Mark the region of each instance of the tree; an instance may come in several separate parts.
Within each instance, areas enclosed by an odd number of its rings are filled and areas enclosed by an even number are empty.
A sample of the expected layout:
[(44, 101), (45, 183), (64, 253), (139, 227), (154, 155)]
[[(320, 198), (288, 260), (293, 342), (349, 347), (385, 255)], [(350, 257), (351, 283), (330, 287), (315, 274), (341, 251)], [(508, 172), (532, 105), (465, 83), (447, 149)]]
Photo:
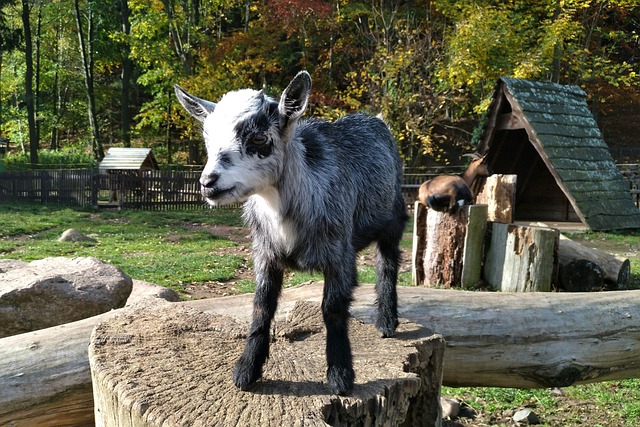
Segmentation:
[[(122, 70), (121, 74), (122, 84), (120, 102), (120, 125), (122, 141), (125, 147), (131, 147), (131, 123), (130, 100), (131, 81), (133, 76), (134, 64), (131, 58), (131, 52), (129, 40), (125, 40), (123, 47), (122, 58)], [(129, 38), (131, 31), (130, 17), (131, 11), (129, 7), (128, 0), (120, 0), (120, 14), (123, 36)]]
[(87, 99), (87, 111), (91, 133), (93, 156), (98, 160), (104, 159), (104, 151), (101, 139), (99, 127), (97, 120), (96, 107), (94, 88), (94, 71), (93, 52), (94, 32), (93, 9), (93, 2), (89, 0), (87, 11), (87, 30), (86, 35), (83, 26), (82, 17), (79, 5), (79, 0), (74, 0), (74, 6), (75, 16), (79, 46), (82, 62), (83, 73)]
[(29, 144), (30, 160), (32, 165), (38, 165), (38, 151), (39, 145), (38, 134), (36, 124), (33, 83), (33, 47), (31, 33), (30, 14), (31, 8), (28, 0), (22, 0), (22, 11), (21, 16), (23, 25), (25, 48), (25, 78), (24, 82), (25, 92), (25, 101), (27, 112), (29, 135)]

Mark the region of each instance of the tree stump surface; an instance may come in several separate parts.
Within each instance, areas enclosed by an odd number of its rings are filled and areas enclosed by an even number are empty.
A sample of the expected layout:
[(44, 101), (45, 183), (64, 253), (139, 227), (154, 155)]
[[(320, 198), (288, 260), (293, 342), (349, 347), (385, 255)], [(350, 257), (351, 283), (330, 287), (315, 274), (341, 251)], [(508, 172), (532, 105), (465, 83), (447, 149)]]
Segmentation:
[(486, 178), (480, 186), (480, 190), (476, 193), (475, 204), (486, 204), (488, 207), (488, 221), (503, 223), (512, 223), (514, 218), (514, 213), (516, 190), (517, 175), (511, 175), (495, 174)]
[(350, 334), (357, 383), (351, 396), (335, 396), (326, 382), (325, 335), (319, 303), (301, 302), (295, 305), (286, 320), (276, 320), (272, 329), (270, 356), (263, 370), (263, 377), (247, 392), (234, 387), (231, 378), (232, 369), (244, 346), (248, 323), (228, 316), (209, 314), (177, 304), (126, 311), (96, 327), (92, 335), (89, 353), (93, 383), (97, 426), (209, 426), (272, 425), (277, 426), (372, 425), (437, 425), (439, 421), (439, 388), (441, 383), (444, 342), (440, 336), (425, 337), (425, 329), (410, 322), (401, 322), (396, 338), (381, 339), (375, 327), (351, 318)]

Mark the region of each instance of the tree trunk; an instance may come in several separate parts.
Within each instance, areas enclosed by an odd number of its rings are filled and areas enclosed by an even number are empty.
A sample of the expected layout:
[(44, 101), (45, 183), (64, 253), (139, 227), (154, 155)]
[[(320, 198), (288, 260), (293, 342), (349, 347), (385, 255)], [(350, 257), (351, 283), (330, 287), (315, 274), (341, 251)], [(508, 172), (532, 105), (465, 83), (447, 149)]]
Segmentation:
[[(399, 316), (424, 327), (424, 338), (436, 333), (443, 335), (446, 341), (443, 384), (456, 387), (475, 386), (530, 388), (546, 388), (640, 377), (640, 290), (590, 293), (508, 293), (443, 290), (418, 287), (398, 287)], [(27, 420), (64, 418), (68, 408), (75, 408), (77, 416), (93, 412), (88, 392), (90, 385), (90, 371), (87, 351), (93, 326), (123, 311), (115, 310), (99, 316), (66, 325), (0, 339), (0, 418), (0, 425), (45, 425)], [(218, 314), (248, 321), (252, 313), (253, 293), (228, 297), (177, 303), (209, 314)], [(281, 320), (290, 312), (297, 301), (322, 301), (322, 282), (285, 289), (280, 298), (276, 319)], [(377, 315), (374, 286), (361, 284), (355, 290), (351, 312), (354, 317), (367, 323), (374, 323)], [(87, 425), (80, 422), (53, 425)], [(135, 281), (132, 297), (137, 288)]]
[(74, 0), (75, 18), (77, 26), (77, 32), (83, 68), (83, 72), (87, 99), (87, 110), (92, 140), (92, 148), (94, 156), (98, 161), (104, 159), (104, 150), (102, 144), (97, 118), (94, 89), (93, 70), (93, 58), (92, 47), (94, 36), (93, 15), (91, 2), (89, 2), (88, 9), (88, 18), (87, 35), (85, 35), (82, 23), (82, 18), (79, 6), (79, 0)]
[(444, 342), (440, 336), (424, 337), (418, 325), (404, 322), (399, 327), (399, 338), (381, 339), (374, 325), (367, 325), (352, 319), (349, 329), (357, 381), (350, 397), (335, 396), (326, 382), (325, 336), (320, 303), (297, 302), (286, 321), (276, 321), (268, 359), (261, 379), (247, 392), (237, 389), (230, 380), (233, 366), (243, 350), (247, 323), (225, 316), (208, 314), (176, 304), (129, 310), (100, 324), (93, 332), (89, 352), (95, 402), (96, 425), (108, 427), (180, 425), (250, 426), (257, 425), (285, 426), (308, 425), (432, 426), (440, 425), (439, 400)]
[(535, 292), (540, 291), (547, 292), (551, 290), (551, 285), (555, 282), (557, 275), (558, 231), (554, 229), (539, 227), (528, 227), (511, 224), (492, 223), (491, 241), (486, 257), (484, 269), (484, 278), (494, 289), (507, 292)]
[(62, 96), (59, 75), (60, 65), (62, 61), (62, 54), (60, 46), (60, 42), (62, 31), (62, 23), (60, 22), (56, 27), (55, 42), (56, 40), (56, 50), (58, 58), (54, 66), (54, 79), (53, 83), (54, 93), (54, 99), (52, 103), (52, 115), (53, 119), (50, 136), (50, 149), (54, 150), (59, 148), (59, 125), (62, 113)]
[[(121, 138), (125, 147), (131, 147), (131, 122), (130, 99), (131, 82), (133, 75), (133, 69), (134, 65), (131, 58), (129, 41), (127, 41), (123, 50), (122, 69), (121, 77), (122, 81), (120, 115)], [(129, 19), (131, 11), (129, 10), (128, 0), (121, 0), (121, 17), (123, 33), (128, 37), (131, 28)]]
[(29, 148), (31, 165), (38, 165), (38, 153), (39, 143), (37, 135), (34, 101), (33, 80), (33, 48), (30, 23), (30, 2), (27, 0), (22, 0), (22, 18), (24, 34), (25, 48), (25, 100), (27, 111), (27, 116), (29, 132)]

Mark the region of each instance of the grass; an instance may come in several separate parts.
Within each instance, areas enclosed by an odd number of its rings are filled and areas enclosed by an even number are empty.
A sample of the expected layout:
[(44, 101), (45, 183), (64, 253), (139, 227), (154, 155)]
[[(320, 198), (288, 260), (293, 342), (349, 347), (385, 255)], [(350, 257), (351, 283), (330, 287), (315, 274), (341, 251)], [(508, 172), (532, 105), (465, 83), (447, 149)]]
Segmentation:
[[(194, 224), (241, 225), (239, 211), (231, 209), (157, 212), (81, 210), (51, 206), (13, 204), (0, 206), (0, 258), (10, 258), (28, 261), (51, 256), (93, 256), (115, 265), (132, 277), (180, 290), (184, 284), (228, 280), (233, 278), (238, 268), (250, 262), (242, 252), (228, 250), (238, 244), (228, 238), (200, 228), (194, 230)], [(530, 390), (491, 388), (455, 388), (443, 387), (443, 395), (461, 399), (479, 413), (507, 412), (526, 407), (533, 409), (547, 425), (576, 425), (584, 422), (583, 408), (578, 405), (565, 410), (566, 400), (559, 400), (548, 390)], [(635, 379), (569, 387), (562, 390), (566, 399), (595, 406), (600, 416), (588, 425), (640, 426), (640, 380)], [(640, 244), (640, 232), (602, 233), (585, 234), (584, 239), (611, 241), (617, 247), (639, 248)], [(57, 239), (67, 228), (74, 228), (86, 234), (95, 236), (96, 243), (60, 243)], [(286, 276), (287, 286), (312, 280), (321, 280), (320, 274), (292, 273)], [(375, 282), (375, 268), (369, 265), (358, 265), (359, 281), (370, 283)], [(236, 288), (242, 292), (253, 292), (255, 288), (253, 280), (243, 279), (236, 282)], [(632, 259), (632, 272), (638, 283), (640, 259)], [(547, 421), (566, 410), (570, 412), (560, 424)], [(402, 243), (403, 249), (411, 249), (411, 234), (409, 229)], [(400, 275), (400, 284), (411, 284), (410, 271)]]
[[(86, 211), (47, 206), (13, 205), (0, 207), (0, 258), (13, 258), (28, 261), (54, 256), (93, 256), (119, 267), (129, 276), (179, 290), (185, 283), (228, 280), (234, 277), (237, 269), (248, 261), (243, 256), (224, 253), (221, 250), (237, 245), (233, 241), (206, 231), (189, 231), (189, 224), (208, 222), (227, 225), (241, 225), (238, 212), (232, 210), (180, 212), (98, 211)], [(97, 243), (80, 243), (58, 242), (57, 238), (69, 227), (96, 238)]]
[[(535, 412), (541, 420), (543, 426), (567, 426), (586, 425), (594, 427), (601, 426), (640, 426), (640, 379), (628, 379), (630, 380), (613, 381), (566, 387), (561, 390), (563, 397), (559, 398), (549, 389), (521, 389), (488, 387), (472, 388), (462, 388), (442, 387), (442, 396), (458, 398), (479, 414), (490, 414), (499, 419), (488, 425), (512, 425), (503, 422), (519, 409), (528, 408)], [(507, 414), (501, 418), (494, 415), (496, 414)]]

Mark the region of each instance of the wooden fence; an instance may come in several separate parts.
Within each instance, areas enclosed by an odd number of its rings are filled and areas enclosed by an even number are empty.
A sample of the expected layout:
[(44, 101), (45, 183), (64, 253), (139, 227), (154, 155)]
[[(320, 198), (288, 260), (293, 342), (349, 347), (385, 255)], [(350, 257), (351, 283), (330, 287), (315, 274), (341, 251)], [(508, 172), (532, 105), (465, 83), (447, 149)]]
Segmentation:
[(0, 173), (0, 202), (21, 201), (48, 204), (76, 205), (86, 207), (117, 207), (123, 209), (138, 209), (155, 210), (200, 208), (205, 206), (198, 184), (199, 172), (185, 171), (137, 171), (108, 174), (100, 173), (96, 170), (47, 170), (15, 171)]
[[(205, 203), (201, 195), (198, 180), (200, 176), (200, 171), (135, 171), (105, 174), (93, 169), (77, 169), (73, 170), (37, 170), (0, 172), (0, 203), (19, 201), (48, 204), (75, 205), (86, 207), (116, 207), (122, 209), (168, 210), (169, 209), (195, 209), (205, 207)], [(437, 173), (422, 171), (407, 171), (404, 178), (403, 195), (408, 204), (412, 204), (416, 198), (419, 185), (426, 179), (430, 178)], [(640, 207), (640, 176), (636, 174), (631, 177), (625, 175), (629, 183), (635, 205)]]

